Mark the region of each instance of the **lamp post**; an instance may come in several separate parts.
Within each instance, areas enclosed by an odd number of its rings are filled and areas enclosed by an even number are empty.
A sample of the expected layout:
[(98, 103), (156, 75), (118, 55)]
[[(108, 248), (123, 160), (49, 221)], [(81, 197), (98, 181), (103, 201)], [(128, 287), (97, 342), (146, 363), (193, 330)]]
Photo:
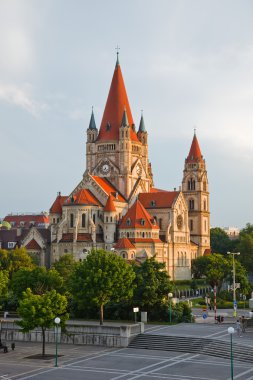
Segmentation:
[(169, 294), (168, 292), (169, 306), (169, 320), (170, 324), (172, 320), (172, 313), (171, 304), (171, 300), (173, 296), (174, 295), (170, 292)]
[(228, 332), (230, 336), (230, 353), (231, 369), (231, 380), (233, 380), (234, 379), (233, 374), (233, 352), (232, 337), (234, 333), (234, 331), (235, 331), (233, 327), (229, 327), (228, 330)]
[(60, 322), (60, 318), (58, 317), (57, 316), (54, 320), (55, 324), (55, 340), (56, 344), (55, 361), (55, 367), (58, 367), (58, 331)]
[(232, 255), (233, 261), (233, 295), (234, 311), (234, 317), (238, 316), (237, 315), (237, 311), (236, 296), (235, 279), (235, 261), (234, 256), (236, 255), (240, 255), (240, 252), (227, 252), (228, 255)]

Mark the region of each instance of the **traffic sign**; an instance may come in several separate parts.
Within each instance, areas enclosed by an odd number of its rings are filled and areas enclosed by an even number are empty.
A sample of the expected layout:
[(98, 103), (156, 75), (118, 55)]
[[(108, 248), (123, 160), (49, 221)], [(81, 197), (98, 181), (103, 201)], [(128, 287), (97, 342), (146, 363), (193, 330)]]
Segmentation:
[(205, 319), (207, 318), (207, 314), (203, 314), (202, 318), (203, 316), (203, 319)]

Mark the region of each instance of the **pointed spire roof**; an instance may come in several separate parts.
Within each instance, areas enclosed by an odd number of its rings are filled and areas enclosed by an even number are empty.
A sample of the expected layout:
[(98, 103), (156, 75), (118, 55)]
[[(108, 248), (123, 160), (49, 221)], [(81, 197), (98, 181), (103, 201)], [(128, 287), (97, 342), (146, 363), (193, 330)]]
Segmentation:
[(140, 125), (139, 123), (139, 128), (138, 132), (146, 132), (145, 123), (144, 124), (143, 112), (141, 115)]
[(88, 129), (92, 130), (96, 130), (97, 129), (96, 126), (94, 115), (93, 108), (92, 106), (92, 112), (90, 120), (89, 127)]
[(104, 212), (115, 212), (116, 210), (114, 203), (112, 194), (110, 194), (107, 200), (107, 202), (104, 208)]
[(194, 135), (191, 146), (188, 156), (186, 160), (188, 162), (196, 162), (203, 161), (203, 156), (202, 156), (198, 141), (196, 134), (196, 131), (194, 131)]
[(129, 125), (128, 120), (126, 109), (125, 107), (124, 109), (122, 119), (121, 126), (125, 126), (124, 127)]
[(126, 229), (126, 228), (130, 229), (134, 228), (149, 229), (157, 229), (159, 228), (154, 220), (144, 207), (141, 202), (137, 199), (135, 203), (131, 207), (123, 218), (121, 223), (119, 227), (121, 229)]
[[(120, 66), (117, 55), (117, 60), (109, 92), (100, 127), (98, 138), (97, 140), (119, 140), (119, 129), (121, 125), (124, 109), (126, 109), (129, 125), (131, 126), (134, 124), (132, 115), (124, 82)], [(136, 134), (132, 128), (130, 128), (130, 136), (132, 141), (139, 141)]]

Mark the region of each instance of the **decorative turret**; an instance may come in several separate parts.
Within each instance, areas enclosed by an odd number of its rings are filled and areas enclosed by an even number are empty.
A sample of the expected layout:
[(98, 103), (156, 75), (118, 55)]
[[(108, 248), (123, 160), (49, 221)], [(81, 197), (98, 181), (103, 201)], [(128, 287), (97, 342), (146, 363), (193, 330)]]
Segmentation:
[(127, 127), (129, 126), (127, 114), (126, 109), (126, 108), (125, 106), (123, 113), (123, 115), (121, 125), (123, 127)]
[(115, 224), (116, 218), (116, 210), (112, 194), (110, 194), (107, 200), (107, 202), (104, 208), (104, 225), (106, 226), (104, 234), (104, 239), (105, 243), (107, 243), (106, 249), (111, 249), (114, 242), (115, 242), (116, 238), (116, 222)]
[(97, 139), (98, 133), (98, 129), (97, 131), (94, 115), (93, 108), (92, 106), (92, 111), (89, 126), (87, 130), (86, 152), (86, 169), (90, 172), (93, 166), (94, 168), (95, 160), (95, 143)]
[(95, 142), (96, 139), (98, 134), (98, 129), (97, 131), (94, 115), (93, 108), (92, 106), (92, 111), (89, 126), (87, 130), (87, 142)]
[(139, 125), (139, 129), (137, 135), (140, 142), (142, 142), (143, 145), (147, 145), (147, 132), (145, 126), (143, 115), (143, 111), (141, 114), (140, 124)]

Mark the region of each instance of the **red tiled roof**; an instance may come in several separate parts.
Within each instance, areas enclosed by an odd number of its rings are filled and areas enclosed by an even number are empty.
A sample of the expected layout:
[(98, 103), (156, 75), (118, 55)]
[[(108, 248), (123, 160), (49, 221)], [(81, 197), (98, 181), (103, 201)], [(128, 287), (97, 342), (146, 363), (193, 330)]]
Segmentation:
[(24, 247), (28, 250), (41, 250), (41, 247), (40, 246), (35, 239), (33, 239)]
[(91, 192), (90, 190), (86, 189), (81, 189), (74, 195), (68, 198), (67, 199), (64, 203), (67, 205), (69, 204), (78, 205), (82, 204), (83, 205), (96, 205), (101, 206), (101, 204), (97, 199)]
[(119, 239), (114, 247), (116, 249), (132, 249), (136, 247), (131, 243), (129, 239), (125, 237)]
[(152, 224), (156, 222), (155, 221), (145, 209), (141, 202), (137, 199), (136, 201), (128, 211), (124, 217), (123, 217), (119, 227), (121, 229), (130, 229), (134, 228), (149, 229), (159, 229), (159, 228), (156, 224)]
[(150, 193), (165, 192), (166, 190), (159, 189), (152, 187), (150, 189)]
[(178, 195), (180, 191), (171, 191), (173, 192), (165, 191), (158, 191), (160, 192), (146, 193), (139, 193), (138, 198), (143, 205), (146, 209), (166, 208), (171, 207), (175, 199)]
[[(119, 140), (119, 129), (121, 125), (123, 113), (125, 108), (127, 115), (129, 124), (131, 127), (133, 123), (134, 124), (130, 107), (120, 66), (117, 62), (115, 69), (112, 80), (106, 104), (100, 128), (99, 134), (97, 140)], [(130, 127), (130, 132), (131, 140), (134, 141), (139, 142), (138, 138), (135, 132)], [(107, 125), (108, 121), (110, 123), (110, 127), (108, 131)]]
[[(92, 242), (91, 234), (85, 233), (81, 233), (77, 234), (77, 242)], [(64, 233), (61, 238), (60, 242), (73, 242), (73, 233)]]
[(56, 199), (50, 209), (50, 213), (53, 213), (62, 214), (62, 206), (64, 202), (67, 198), (67, 196), (58, 195)]
[(203, 159), (199, 145), (196, 134), (194, 134), (193, 140), (191, 146), (188, 156), (186, 160), (188, 162), (196, 162), (203, 161)]
[[(113, 199), (115, 202), (115, 200), (123, 202), (125, 202), (125, 200), (123, 197), (111, 183), (105, 178), (96, 176), (92, 176), (92, 177), (97, 183), (108, 195), (111, 194), (112, 194)], [(116, 198), (116, 193), (118, 194), (118, 198)]]
[(14, 227), (18, 227), (20, 224), (20, 222), (24, 222), (23, 223), (22, 227), (30, 227), (32, 221), (34, 226), (38, 226), (40, 224), (49, 224), (49, 218), (45, 215), (44, 214), (34, 215), (33, 214), (29, 215), (25, 214), (27, 215), (9, 215), (4, 218), (4, 221), (9, 222), (7, 223), (13, 224), (14, 222)]
[(107, 200), (107, 202), (104, 208), (104, 212), (115, 212), (116, 210), (113, 200), (113, 196), (110, 194)]
[(160, 239), (144, 238), (130, 238), (129, 240), (133, 243), (163, 243)]

